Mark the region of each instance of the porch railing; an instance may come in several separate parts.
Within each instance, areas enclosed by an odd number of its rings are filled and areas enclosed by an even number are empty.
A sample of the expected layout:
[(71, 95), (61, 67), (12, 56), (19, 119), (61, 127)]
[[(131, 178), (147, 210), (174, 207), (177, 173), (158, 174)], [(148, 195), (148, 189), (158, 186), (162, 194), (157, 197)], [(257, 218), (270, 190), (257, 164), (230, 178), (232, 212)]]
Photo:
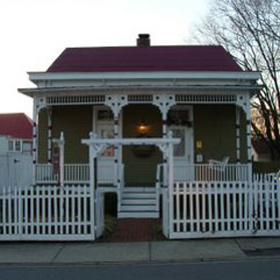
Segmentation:
[[(218, 166), (213, 167), (207, 164), (194, 164), (184, 165), (175, 163), (174, 170), (174, 178), (176, 182), (195, 181), (247, 181), (249, 178), (249, 166), (246, 164), (228, 164), (225, 166)], [(65, 164), (64, 169), (65, 183), (89, 183), (89, 164)], [(55, 173), (51, 164), (38, 164), (36, 167), (36, 183), (42, 184), (47, 183), (58, 183), (59, 177), (58, 173)], [(97, 167), (98, 169), (98, 184), (114, 184), (115, 180), (115, 167), (113, 162), (100, 162)], [(163, 165), (159, 165), (157, 172), (157, 180), (158, 182), (163, 180)], [(122, 171), (119, 168), (118, 173)]]
[(174, 171), (174, 177), (175, 181), (234, 181), (247, 181), (249, 178), (249, 166), (246, 164), (228, 164), (225, 166), (221, 165), (221, 166), (217, 165), (213, 167), (213, 166), (206, 164), (181, 165), (175, 164)]
[[(214, 168), (207, 164), (189, 164), (185, 165), (174, 163), (174, 180), (177, 182), (185, 182), (202, 181), (206, 182), (219, 181), (240, 181), (244, 182), (249, 180), (249, 166), (246, 164), (229, 164), (224, 167), (218, 165)], [(156, 174), (157, 187), (164, 183), (164, 164), (159, 164), (157, 168), (157, 176)]]
[[(89, 164), (64, 164), (64, 181), (67, 185), (67, 183), (77, 183), (81, 184), (89, 183)], [(49, 164), (36, 164), (36, 184), (57, 184), (59, 181), (59, 174), (54, 170), (53, 165)], [(98, 184), (114, 184), (114, 164), (110, 162), (99, 162), (98, 165), (98, 174), (97, 176), (98, 180)]]

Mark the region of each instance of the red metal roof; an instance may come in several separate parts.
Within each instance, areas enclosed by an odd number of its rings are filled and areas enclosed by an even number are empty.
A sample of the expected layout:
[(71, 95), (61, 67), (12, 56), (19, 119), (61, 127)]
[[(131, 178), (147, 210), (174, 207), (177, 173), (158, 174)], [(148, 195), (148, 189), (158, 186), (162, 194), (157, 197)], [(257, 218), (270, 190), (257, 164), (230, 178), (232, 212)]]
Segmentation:
[(234, 60), (230, 54), (221, 46), (141, 46), (135, 47), (103, 47), (81, 48), (67, 48), (62, 53), (53, 63), (46, 72), (120, 72), (143, 71), (243, 71), (240, 67)]
[(14, 138), (25, 139), (32, 139), (32, 120), (27, 116), (23, 113), (11, 113), (9, 114), (0, 114), (0, 135), (5, 135), (10, 136)]

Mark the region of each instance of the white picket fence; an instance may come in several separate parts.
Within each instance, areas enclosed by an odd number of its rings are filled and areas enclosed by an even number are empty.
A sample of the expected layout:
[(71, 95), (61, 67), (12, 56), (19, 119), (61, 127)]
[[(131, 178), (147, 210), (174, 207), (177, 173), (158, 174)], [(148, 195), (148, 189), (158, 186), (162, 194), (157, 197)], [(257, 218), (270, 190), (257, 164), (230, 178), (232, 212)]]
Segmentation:
[[(163, 233), (170, 238), (206, 238), (252, 236), (280, 236), (280, 184), (276, 176), (255, 176), (252, 183), (244, 182), (205, 182), (201, 181), (195, 182), (176, 182), (173, 189), (161, 188), (163, 211)], [(62, 188), (48, 185), (49, 186), (33, 186), (28, 188), (4, 189), (0, 199), (0, 241), (15, 240), (93, 240), (102, 235), (104, 228), (104, 193), (96, 191), (94, 195), (94, 190), (87, 185), (67, 185)]]
[(86, 185), (80, 186), (66, 186), (62, 188), (55, 186), (38, 186), (26, 188), (8, 189), (4, 189), (3, 193), (0, 197), (0, 240), (91, 240), (95, 240), (94, 205), (94, 200), (93, 191)]
[(168, 225), (168, 230), (164, 228), (164, 232), (169, 232), (169, 238), (203, 238), (226, 237), (251, 236), (269, 236), (280, 235), (280, 184), (275, 176), (254, 176), (252, 185), (247, 182), (179, 182), (174, 184), (174, 189), (169, 191), (170, 204), (169, 205), (169, 215), (163, 217), (163, 226)]

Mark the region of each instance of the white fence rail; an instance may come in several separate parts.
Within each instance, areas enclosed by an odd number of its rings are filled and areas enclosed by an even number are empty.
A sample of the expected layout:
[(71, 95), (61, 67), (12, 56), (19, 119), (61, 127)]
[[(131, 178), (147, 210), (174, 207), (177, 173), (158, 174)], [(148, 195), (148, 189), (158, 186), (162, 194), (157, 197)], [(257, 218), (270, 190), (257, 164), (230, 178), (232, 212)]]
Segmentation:
[(18, 188), (12, 193), (10, 189), (4, 189), (3, 193), (0, 197), (0, 240), (92, 240), (95, 238), (94, 223), (94, 203), (93, 190), (86, 186), (66, 186), (62, 188), (52, 186), (48, 186), (24, 188)]
[(280, 185), (274, 177), (260, 176), (254, 178), (253, 183), (243, 182), (178, 182), (174, 184), (174, 189), (170, 191), (170, 203), (169, 207), (171, 214), (169, 225), (170, 238), (191, 238), (214, 237), (262, 236), (267, 236), (280, 235)]

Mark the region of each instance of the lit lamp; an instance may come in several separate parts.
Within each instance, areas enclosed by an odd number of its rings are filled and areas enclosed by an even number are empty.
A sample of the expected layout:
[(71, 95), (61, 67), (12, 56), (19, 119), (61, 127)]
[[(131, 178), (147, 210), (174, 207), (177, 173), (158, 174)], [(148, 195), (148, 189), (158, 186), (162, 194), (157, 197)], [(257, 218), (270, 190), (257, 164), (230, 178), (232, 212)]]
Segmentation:
[(146, 120), (142, 120), (138, 127), (139, 134), (142, 136), (145, 136), (147, 134), (148, 126), (146, 122), (144, 121)]

